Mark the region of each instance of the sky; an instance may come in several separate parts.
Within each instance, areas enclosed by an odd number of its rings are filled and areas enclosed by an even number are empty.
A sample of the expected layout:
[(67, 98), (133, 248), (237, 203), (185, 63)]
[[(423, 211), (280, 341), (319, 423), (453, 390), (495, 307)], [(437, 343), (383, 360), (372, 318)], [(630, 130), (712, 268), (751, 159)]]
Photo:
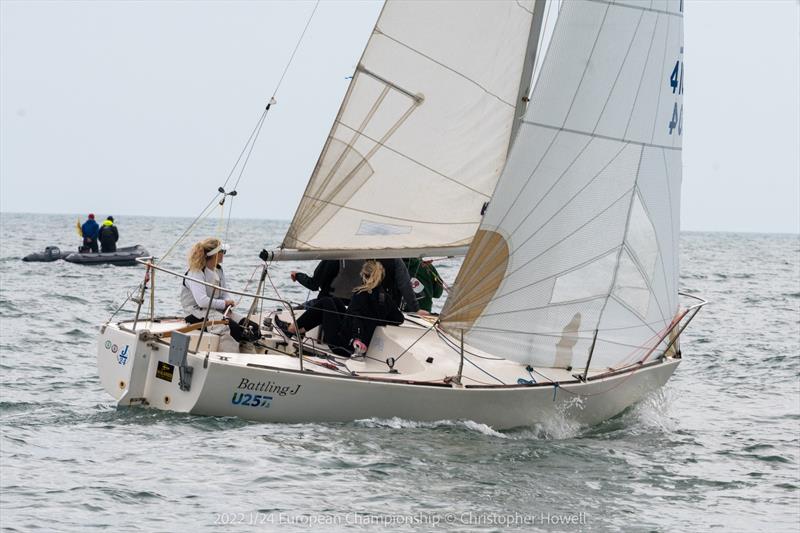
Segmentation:
[[(13, 212), (179, 216), (196, 216), (226, 179), (275, 88), (314, 7), (314, 2), (30, 1), (0, 0), (0, 211)], [(686, 75), (681, 228), (695, 231), (800, 232), (800, 0), (686, 0), (685, 13)], [(320, 152), (356, 64), (380, 10), (381, 2), (347, 2), (322, 0), (281, 85), (241, 179), (233, 211), (234, 218), (291, 219)]]

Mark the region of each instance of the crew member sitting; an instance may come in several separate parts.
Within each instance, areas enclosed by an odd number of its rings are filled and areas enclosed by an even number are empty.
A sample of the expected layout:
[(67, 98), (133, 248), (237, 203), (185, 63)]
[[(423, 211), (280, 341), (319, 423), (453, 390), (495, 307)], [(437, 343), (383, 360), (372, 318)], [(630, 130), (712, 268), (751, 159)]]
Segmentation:
[(423, 261), (418, 258), (408, 258), (403, 260), (411, 276), (411, 285), (414, 292), (420, 309), (428, 312), (432, 311), (433, 299), (441, 297), (443, 293), (444, 287), (443, 281), (431, 261)]
[[(325, 297), (332, 297), (338, 299), (344, 306), (350, 301), (355, 287), (360, 283), (360, 272), (365, 261), (360, 259), (348, 260), (323, 260), (317, 266), (312, 276), (299, 272), (293, 271), (290, 275), (292, 280), (299, 283), (310, 290), (319, 290), (318, 299)], [(419, 312), (419, 306), (411, 285), (408, 269), (401, 259), (381, 259), (377, 261), (384, 267), (382, 286), (393, 298), (396, 303), (405, 303), (405, 310), (409, 312)], [(316, 300), (307, 302), (305, 307), (314, 306)], [(427, 314), (424, 310), (421, 314)]]
[[(355, 352), (366, 353), (376, 327), (389, 324), (398, 325), (405, 319), (393, 299), (381, 285), (386, 273), (381, 262), (370, 260), (364, 263), (360, 272), (362, 284), (355, 288), (349, 306), (346, 310), (341, 302), (331, 297), (320, 298), (313, 307), (308, 308), (297, 320), (297, 328), (303, 333), (322, 324), (323, 341), (338, 355), (349, 356)], [(286, 324), (279, 320), (275, 323), (290, 334), (296, 333), (294, 324)]]
[(209, 311), (209, 320), (222, 318), (224, 312), (235, 305), (234, 297), (225, 290), (220, 290), (204, 285), (198, 281), (204, 282), (224, 288), (227, 287), (222, 265), (223, 260), (226, 252), (220, 240), (215, 238), (208, 238), (193, 245), (188, 256), (189, 270), (185, 273), (189, 278), (184, 280), (181, 295), (181, 304), (186, 315), (185, 319), (187, 323), (192, 324), (202, 322)]

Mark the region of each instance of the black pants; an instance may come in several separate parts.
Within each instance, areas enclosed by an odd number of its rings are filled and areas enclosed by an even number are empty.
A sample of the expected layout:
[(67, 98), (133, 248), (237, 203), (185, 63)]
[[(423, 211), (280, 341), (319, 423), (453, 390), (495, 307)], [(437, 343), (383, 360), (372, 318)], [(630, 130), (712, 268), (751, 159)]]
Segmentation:
[(112, 241), (110, 242), (104, 242), (102, 241), (100, 242), (102, 253), (111, 253), (116, 252), (116, 243)]
[(323, 341), (331, 347), (334, 352), (349, 355), (353, 352), (350, 346), (350, 336), (346, 329), (346, 307), (339, 299), (328, 297), (319, 298), (312, 306), (307, 306), (306, 311), (297, 320), (297, 327), (307, 331), (318, 326), (322, 326)]
[(94, 253), (98, 253), (99, 252), (97, 239), (93, 237), (83, 237), (83, 246), (85, 249)]
[(198, 318), (191, 314), (187, 316), (184, 319), (187, 324), (196, 324), (204, 321), (203, 320), (203, 319)]

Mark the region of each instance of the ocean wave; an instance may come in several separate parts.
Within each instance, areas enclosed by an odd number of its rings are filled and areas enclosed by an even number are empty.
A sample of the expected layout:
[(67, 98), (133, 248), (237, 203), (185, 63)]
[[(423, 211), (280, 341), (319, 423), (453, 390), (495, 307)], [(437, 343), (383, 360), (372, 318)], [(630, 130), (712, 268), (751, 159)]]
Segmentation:
[(467, 430), (489, 436), (500, 438), (508, 438), (506, 435), (484, 424), (469, 420), (458, 421), (448, 420), (442, 420), (426, 422), (410, 420), (397, 417), (393, 417), (388, 419), (376, 418), (361, 419), (354, 422), (357, 426), (369, 428), (404, 429), (441, 429), (446, 428)]

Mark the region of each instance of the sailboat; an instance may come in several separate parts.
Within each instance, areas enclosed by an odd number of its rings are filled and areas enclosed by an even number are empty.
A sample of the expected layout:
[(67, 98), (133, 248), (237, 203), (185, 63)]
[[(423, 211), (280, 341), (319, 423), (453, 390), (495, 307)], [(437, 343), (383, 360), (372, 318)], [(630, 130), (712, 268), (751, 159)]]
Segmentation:
[[(403, 325), (378, 327), (364, 357), (350, 358), (334, 355), (313, 331), (296, 339), (271, 326), (276, 317), (293, 322), (301, 311), (281, 300), (272, 311), (249, 315), (261, 331), (254, 353), (222, 352), (218, 335), (176, 317), (143, 316), (144, 284), (135, 320), (104, 323), (98, 339), (97, 361), (101, 383), (118, 404), (270, 422), (320, 422), (393, 417), (424, 421), (468, 419), (500, 429), (544, 423), (556, 415), (590, 425), (614, 416), (665, 384), (681, 362), (680, 335), (705, 302), (677, 291), (683, 109), (683, 0), (528, 0), (477, 2), (385, 2), (281, 247), (267, 252), (264, 273), (273, 260), (350, 259), (466, 255), (440, 316), (407, 315)], [(184, 276), (148, 261), (148, 272)], [(275, 302), (256, 291), (247, 297)]]

